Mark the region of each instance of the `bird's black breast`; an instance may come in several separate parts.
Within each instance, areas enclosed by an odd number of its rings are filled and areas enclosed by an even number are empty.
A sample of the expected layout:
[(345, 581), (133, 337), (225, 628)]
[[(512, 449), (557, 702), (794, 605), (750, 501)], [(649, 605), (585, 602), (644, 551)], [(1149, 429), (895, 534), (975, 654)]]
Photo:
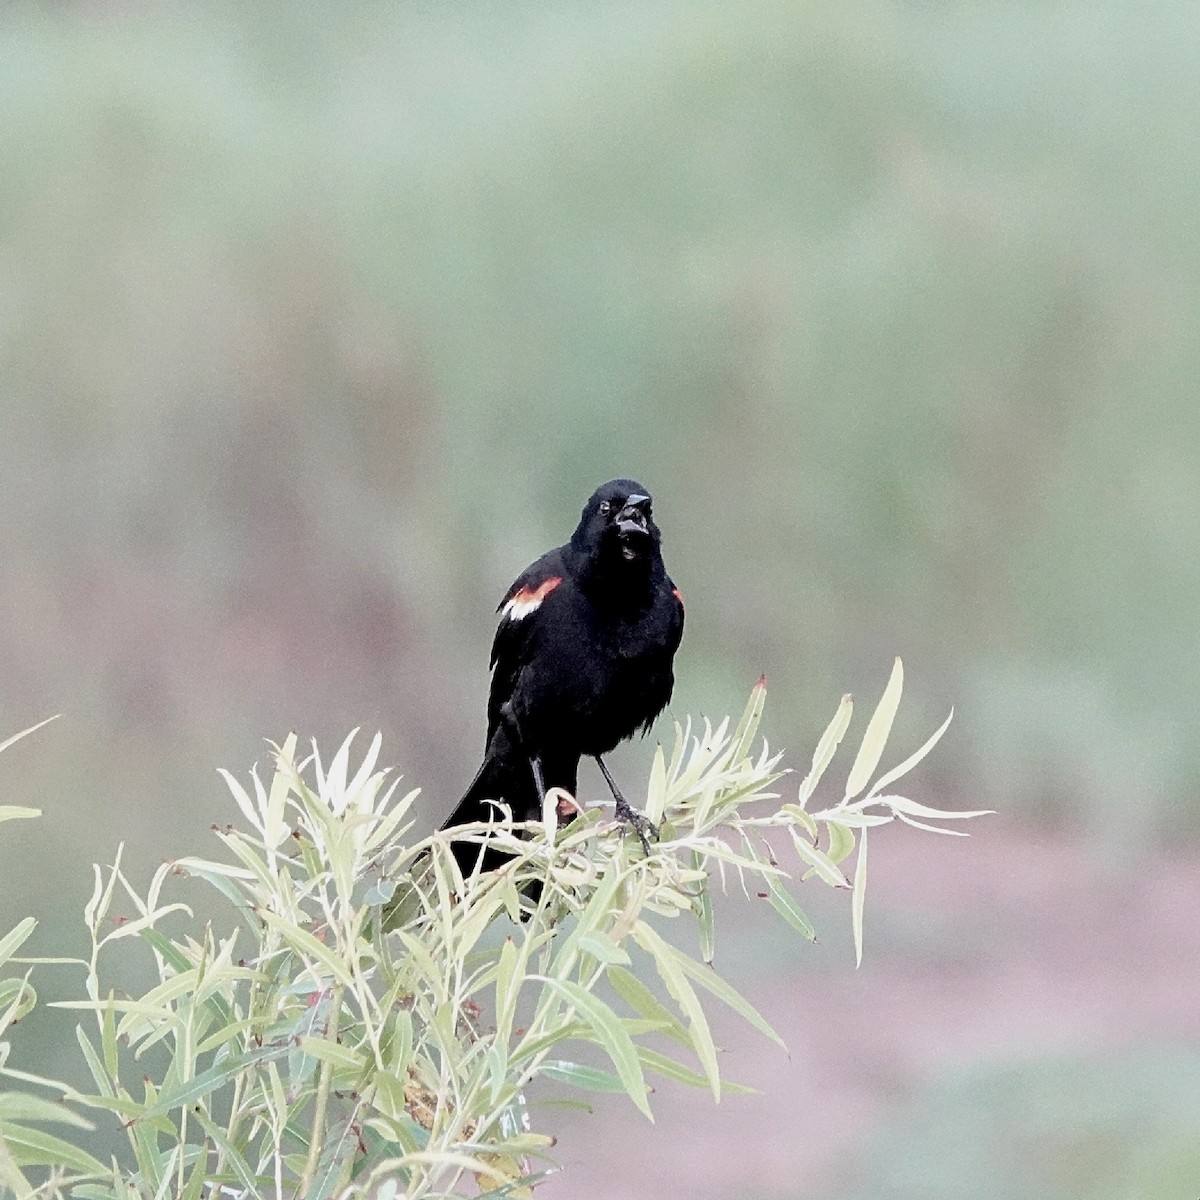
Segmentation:
[(514, 679), (512, 709), (539, 751), (568, 750), (588, 755), (605, 754), (622, 740), (650, 724), (669, 701), (673, 686), (672, 659), (679, 640), (677, 601), (666, 586), (655, 589), (644, 605), (633, 607), (604, 606), (575, 586), (562, 586), (546, 601), (529, 633), (528, 656)]

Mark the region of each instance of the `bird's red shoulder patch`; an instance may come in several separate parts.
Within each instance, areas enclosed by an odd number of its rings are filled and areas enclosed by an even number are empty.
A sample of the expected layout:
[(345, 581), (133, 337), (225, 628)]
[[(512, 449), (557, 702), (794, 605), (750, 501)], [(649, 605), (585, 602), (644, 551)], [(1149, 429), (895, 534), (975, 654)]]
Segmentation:
[(552, 576), (535, 587), (526, 586), (519, 589), (501, 608), (502, 616), (511, 620), (520, 620), (528, 616), (538, 609), (544, 600), (562, 581), (562, 576)]
[(682, 594), (678, 588), (672, 588), (672, 594), (682, 608), (684, 605)]

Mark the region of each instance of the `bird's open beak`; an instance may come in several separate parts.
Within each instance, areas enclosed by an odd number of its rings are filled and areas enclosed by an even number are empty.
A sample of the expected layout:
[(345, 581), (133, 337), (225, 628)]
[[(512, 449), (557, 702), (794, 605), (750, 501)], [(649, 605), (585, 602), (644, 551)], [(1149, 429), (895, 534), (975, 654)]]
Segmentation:
[(650, 496), (635, 494), (629, 497), (617, 516), (616, 526), (620, 536), (625, 537), (649, 534), (646, 511), (650, 503)]

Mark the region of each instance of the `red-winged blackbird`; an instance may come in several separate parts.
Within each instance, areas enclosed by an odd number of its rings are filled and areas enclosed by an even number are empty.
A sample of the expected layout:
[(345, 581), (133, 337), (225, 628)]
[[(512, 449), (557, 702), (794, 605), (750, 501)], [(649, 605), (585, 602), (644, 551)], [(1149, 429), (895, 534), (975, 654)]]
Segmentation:
[[(615, 798), (617, 817), (631, 824), (644, 844), (649, 822), (626, 803), (601, 756), (640, 729), (645, 733), (670, 699), (674, 680), (672, 664), (684, 627), (683, 600), (665, 570), (660, 550), (661, 534), (651, 516), (651, 498), (643, 486), (625, 478), (604, 483), (589, 499), (569, 542), (544, 554), (517, 578), (497, 608), (501, 616), (491, 652), (492, 676), (485, 757), (477, 775), (443, 827), (487, 819), (494, 811), (487, 800), (504, 800), (517, 820), (540, 819), (545, 790), (556, 785), (575, 795), (580, 757), (594, 757)], [(481, 850), (477, 843), (455, 842), (452, 849), (465, 875), (472, 870)], [(482, 869), (495, 869), (504, 856), (485, 849)]]

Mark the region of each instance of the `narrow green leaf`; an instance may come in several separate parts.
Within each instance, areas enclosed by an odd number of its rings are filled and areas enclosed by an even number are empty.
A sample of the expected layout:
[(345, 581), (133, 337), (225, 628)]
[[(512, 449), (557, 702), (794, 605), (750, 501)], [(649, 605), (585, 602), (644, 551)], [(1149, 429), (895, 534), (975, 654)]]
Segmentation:
[(900, 700), (903, 686), (903, 669), (901, 660), (896, 657), (891, 675), (878, 705), (869, 722), (846, 784), (844, 800), (853, 799), (866, 787), (878, 763), (886, 744)]
[(790, 925), (809, 941), (816, 941), (816, 930), (785, 887), (781, 886), (775, 878), (769, 876), (765, 879), (768, 887), (768, 899), (771, 905), (784, 919)]
[(657, 825), (662, 823), (664, 814), (667, 790), (667, 778), (666, 763), (663, 749), (660, 743), (655, 752), (650, 774), (644, 811), (647, 818)]
[(579, 948), (603, 964), (629, 966), (630, 962), (629, 955), (606, 935), (597, 931), (589, 931), (579, 939)]
[(933, 808), (897, 795), (877, 796), (872, 803), (886, 805), (898, 814), (941, 820), (955, 820), (970, 819), (985, 815), (992, 815), (995, 810), (946, 810)]
[(512, 1051), (510, 1061), (515, 1064), (534, 1059), (554, 1046), (566, 1041), (588, 1039), (590, 1028), (586, 1022), (581, 1020), (568, 1020), (559, 1022), (546, 1032), (537, 1035), (527, 1034)]
[(896, 813), (898, 819), (904, 823), (913, 827), (944, 836), (952, 836), (965, 837), (969, 836), (966, 830), (958, 830), (930, 824), (918, 821), (901, 813)]
[[(708, 1088), (709, 1082), (705, 1076), (662, 1054), (639, 1045), (638, 1052), (644, 1068), (685, 1085), (704, 1089)], [(735, 1094), (755, 1094), (757, 1089), (723, 1080), (722, 1087), (723, 1091)]]
[(765, 675), (760, 675), (753, 687), (748, 701), (731, 740), (731, 749), (730, 762), (735, 765), (747, 756), (761, 720), (765, 705), (767, 688)]
[(295, 753), (298, 735), (291, 731), (276, 753), (276, 761), (268, 796), (265, 835), (267, 845), (278, 846), (285, 834), (285, 815), (287, 798), (290, 791), (290, 781), (295, 771)]
[(573, 981), (543, 976), (534, 976), (540, 981), (560, 993), (591, 1027), (599, 1043), (613, 1062), (626, 1093), (648, 1119), (654, 1120), (648, 1102), (646, 1085), (635, 1047), (626, 1029), (614, 1013), (596, 997)]
[[(840, 824), (852, 829), (859, 829), (891, 823), (895, 818), (895, 814), (874, 814), (866, 812), (855, 805), (843, 806), (839, 806), (814, 815), (817, 820), (831, 824)], [(858, 801), (857, 805), (862, 805), (864, 801)]]
[(773, 1041), (786, 1051), (786, 1045), (780, 1036), (751, 1004), (711, 967), (697, 963), (681, 951), (668, 944), (668, 948), (673, 955), (683, 973), (740, 1015), (755, 1028)]
[(207, 1162), (206, 1147), (200, 1147), (191, 1171), (187, 1178), (183, 1189), (178, 1200), (201, 1200), (207, 1175)]
[(300, 955), (314, 960), (327, 971), (329, 975), (349, 988), (353, 989), (353, 978), (345, 963), (328, 947), (306, 929), (291, 923), (265, 907), (261, 907), (256, 910), (259, 917), (278, 932), (283, 939)]
[(31, 917), (26, 917), (17, 924), (10, 932), (0, 939), (0, 965), (6, 963), (24, 943), (36, 928), (36, 920)]
[(567, 1061), (557, 1060), (548, 1060), (541, 1065), (540, 1073), (553, 1080), (589, 1090), (623, 1095), (627, 1090), (623, 1080), (613, 1073)]
[[(701, 955), (705, 962), (711, 964), (715, 957), (715, 922), (711, 891), (709, 880), (705, 876), (698, 885), (698, 893), (693, 900), (693, 907), (696, 913)], [(691, 851), (691, 864), (694, 871), (704, 872), (704, 857), (698, 849)]]
[(139, 1119), (144, 1120), (167, 1114), (174, 1110), (188, 1107), (218, 1088), (233, 1081), (237, 1075), (247, 1068), (271, 1059), (284, 1057), (292, 1048), (289, 1042), (276, 1045), (264, 1045), (241, 1055), (229, 1057), (199, 1074), (177, 1088), (165, 1089), (146, 1106)]
[(838, 868), (830, 861), (828, 857), (792, 829), (791, 833), (794, 846), (799, 857), (816, 871), (819, 877), (831, 886), (838, 887), (849, 887), (849, 882)]
[(715, 1101), (720, 1101), (721, 1081), (717, 1059), (717, 1052), (706, 1017), (698, 998), (672, 952), (673, 948), (644, 921), (637, 921), (632, 930), (633, 937), (652, 957), (657, 972), (686, 1020), (690, 1042), (703, 1068)]
[(803, 809), (814, 792), (829, 764), (832, 760), (850, 722), (853, 710), (852, 696), (848, 694), (842, 696), (836, 713), (819, 740), (813, 756), (811, 767), (799, 788), (798, 804)]
[(58, 719), (61, 714), (56, 714), (37, 723), (8, 738), (0, 743), (0, 754), (18, 741), (28, 736), (52, 722)]
[(256, 805), (240, 782), (227, 770), (223, 768), (218, 768), (218, 773), (222, 776), (239, 808), (252, 828), (261, 835), (263, 831), (263, 815), (258, 812)]
[(13, 1121), (46, 1122), (55, 1122), (90, 1131), (95, 1126), (89, 1121), (62, 1104), (23, 1092), (0, 1093), (0, 1128)]
[(684, 1026), (659, 1000), (632, 972), (620, 967), (614, 967), (607, 972), (607, 979), (617, 993), (641, 1016), (649, 1020), (665, 1022), (663, 1032), (681, 1045), (690, 1047), (692, 1043)]
[(357, 1074), (363, 1070), (365, 1063), (363, 1056), (346, 1046), (313, 1036), (300, 1038), (300, 1048), (306, 1053), (338, 1069)]
[(189, 906), (181, 902), (175, 902), (162, 907), (144, 916), (123, 922), (117, 926), (100, 941), (101, 946), (110, 942), (138, 934), (169, 913), (176, 911), (182, 911), (192, 917), (192, 911)]
[(108, 1174), (107, 1168), (91, 1155), (66, 1140), (40, 1130), (20, 1125), (5, 1123), (3, 1131), (4, 1141), (19, 1166), (63, 1166), (85, 1174), (102, 1176)]
[(842, 823), (834, 822), (827, 822), (826, 827), (829, 843), (826, 854), (831, 863), (838, 864), (853, 852), (855, 845), (855, 838), (851, 829)]
[(348, 1166), (358, 1146), (358, 1136), (352, 1129), (352, 1116), (348, 1113), (328, 1126), (326, 1133), (327, 1140), (310, 1188), (305, 1195), (305, 1200), (329, 1200), (345, 1181)]
[(40, 817), (42, 813), (40, 809), (26, 806), (0, 805), (0, 823), (11, 820), (24, 819), (32, 819)]
[(0, 981), (0, 1032), (6, 1030), (10, 1025), (23, 1019), (37, 1005), (37, 992), (29, 982), (29, 972), (22, 978), (12, 978)]
[(108, 1098), (114, 1098), (115, 1094), (110, 1077), (106, 1071), (95, 1049), (81, 1026), (76, 1025), (76, 1037), (94, 1080), (96, 1086), (103, 1095)]
[(509, 937), (502, 943), (499, 954), (495, 984), (496, 1037), (498, 1042), (507, 1045), (515, 1016), (517, 1000), (524, 973), (523, 963), (521, 973), (522, 978), (518, 978), (518, 949), (513, 939)]
[(856, 960), (856, 966), (861, 966), (863, 943), (863, 926), (866, 882), (867, 878), (867, 835), (868, 831), (865, 827), (860, 834), (852, 897), (852, 919)]
[(116, 1011), (114, 1004), (113, 993), (110, 988), (108, 999), (100, 1016), (101, 1042), (104, 1065), (109, 1077), (114, 1080), (119, 1079), (118, 1048), (116, 1030)]
[(882, 776), (871, 786), (871, 794), (875, 795), (888, 785), (903, 776), (921, 762), (939, 741), (951, 722), (954, 712), (953, 707), (944, 721), (935, 732), (918, 750)]
[[(226, 1162), (248, 1193), (249, 1197), (255, 1200), (263, 1200), (264, 1194), (260, 1187), (260, 1182), (242, 1154), (232, 1143), (224, 1130), (212, 1120), (202, 1108), (196, 1108), (194, 1115), (204, 1129), (209, 1138), (223, 1151)], [(270, 1187), (273, 1181), (263, 1180), (264, 1185)]]

